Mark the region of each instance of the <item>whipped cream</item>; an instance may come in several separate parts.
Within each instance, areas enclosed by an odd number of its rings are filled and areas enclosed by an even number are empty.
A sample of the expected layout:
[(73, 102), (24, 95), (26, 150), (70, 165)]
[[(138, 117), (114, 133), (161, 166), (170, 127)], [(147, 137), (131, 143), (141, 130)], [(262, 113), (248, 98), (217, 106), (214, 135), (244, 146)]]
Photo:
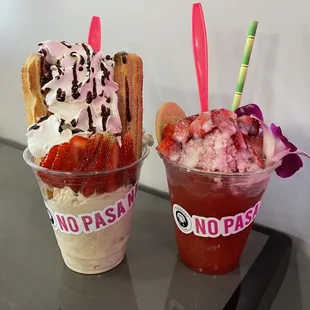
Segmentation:
[(73, 134), (77, 134), (90, 135), (91, 133), (109, 131), (115, 134), (120, 133), (122, 129), (121, 121), (118, 109), (118, 98), (116, 93), (118, 89), (118, 85), (113, 81), (114, 73), (114, 61), (110, 56), (106, 56), (101, 52), (96, 53), (89, 44), (79, 43), (70, 44), (64, 41), (49, 41), (39, 42), (39, 52), (44, 58), (44, 62), (48, 63), (48, 73), (43, 71), (45, 83), (42, 87), (42, 92), (46, 94), (45, 99), (48, 109), (52, 114), (48, 118), (29, 127), (27, 132), (29, 150), (34, 157), (41, 157), (46, 155), (52, 146), (61, 143), (69, 141)]
[[(72, 131), (68, 129), (62, 130), (60, 133), (59, 129), (61, 125), (61, 120), (59, 116), (55, 114), (51, 116), (45, 120), (36, 124), (36, 125), (30, 127), (26, 135), (28, 139), (28, 146), (29, 150), (34, 157), (40, 158), (45, 156), (53, 145), (64, 143), (69, 141), (72, 136)], [(31, 127), (36, 128), (31, 130)]]

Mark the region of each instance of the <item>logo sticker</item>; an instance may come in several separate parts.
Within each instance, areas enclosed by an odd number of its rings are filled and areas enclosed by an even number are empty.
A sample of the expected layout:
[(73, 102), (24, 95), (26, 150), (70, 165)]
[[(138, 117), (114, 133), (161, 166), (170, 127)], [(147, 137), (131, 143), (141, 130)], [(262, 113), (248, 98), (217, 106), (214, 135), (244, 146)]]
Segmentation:
[(176, 204), (173, 205), (173, 215), (175, 222), (177, 226), (183, 233), (188, 234), (193, 233), (197, 236), (215, 238), (221, 236), (227, 236), (238, 233), (246, 228), (254, 221), (260, 208), (261, 200), (255, 206), (247, 210), (246, 212), (237, 214), (233, 216), (224, 217), (219, 219), (212, 217), (208, 218), (194, 215), (190, 216), (187, 211), (183, 209), (180, 205)]
[(180, 206), (176, 204), (173, 207), (173, 213), (175, 221), (178, 227), (182, 232), (186, 234), (190, 234), (192, 231), (192, 223), (190, 215)]
[(91, 213), (81, 214), (78, 215), (64, 214), (52, 211), (50, 207), (46, 203), (46, 208), (53, 228), (63, 233), (77, 235), (83, 233), (88, 234), (94, 232), (100, 231), (114, 224), (122, 218), (130, 210), (134, 203), (136, 197), (138, 186), (137, 182), (132, 188), (126, 195), (125, 198), (119, 200), (113, 205), (108, 206), (102, 210), (98, 210)]

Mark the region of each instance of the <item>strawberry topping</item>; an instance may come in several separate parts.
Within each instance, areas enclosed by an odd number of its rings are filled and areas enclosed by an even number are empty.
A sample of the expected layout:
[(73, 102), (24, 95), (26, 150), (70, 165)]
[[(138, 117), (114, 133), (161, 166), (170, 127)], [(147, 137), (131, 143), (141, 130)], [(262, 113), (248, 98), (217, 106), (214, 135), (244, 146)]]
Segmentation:
[(189, 136), (195, 138), (203, 137), (204, 136), (213, 130), (214, 126), (211, 118), (210, 113), (202, 113), (192, 122), (191, 123), (189, 129)]
[(163, 130), (162, 135), (162, 140), (169, 136), (173, 136), (175, 128), (175, 124), (170, 123), (169, 122)]
[(157, 151), (163, 155), (171, 159), (172, 160), (177, 160), (179, 156), (179, 152), (181, 149), (181, 144), (171, 137), (166, 137), (160, 144), (160, 145), (156, 147)]

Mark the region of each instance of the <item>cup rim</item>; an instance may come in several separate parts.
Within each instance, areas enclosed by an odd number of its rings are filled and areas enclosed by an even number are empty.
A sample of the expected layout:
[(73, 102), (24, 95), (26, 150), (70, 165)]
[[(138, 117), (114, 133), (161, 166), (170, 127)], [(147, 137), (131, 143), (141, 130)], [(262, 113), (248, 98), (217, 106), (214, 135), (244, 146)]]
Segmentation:
[(54, 170), (47, 168), (42, 167), (38, 165), (31, 160), (31, 158), (34, 159), (34, 158), (31, 154), (28, 147), (23, 151), (23, 158), (26, 163), (34, 170), (40, 172), (52, 175), (65, 176), (74, 176), (76, 177), (85, 176), (106, 175), (126, 170), (135, 166), (142, 162), (146, 159), (150, 152), (150, 148), (146, 143), (142, 143), (142, 156), (137, 160), (129, 165), (111, 170), (91, 171), (66, 171)]
[(159, 152), (157, 150), (157, 152), (163, 161), (168, 164), (176, 167), (189, 173), (193, 173), (197, 174), (202, 175), (217, 177), (233, 177), (237, 178), (242, 177), (252, 177), (265, 175), (270, 174), (277, 168), (281, 165), (281, 161), (279, 161), (275, 163), (271, 166), (264, 169), (253, 172), (236, 173), (216, 172), (205, 171), (200, 169), (190, 168), (187, 167), (169, 159), (170, 158), (166, 157)]

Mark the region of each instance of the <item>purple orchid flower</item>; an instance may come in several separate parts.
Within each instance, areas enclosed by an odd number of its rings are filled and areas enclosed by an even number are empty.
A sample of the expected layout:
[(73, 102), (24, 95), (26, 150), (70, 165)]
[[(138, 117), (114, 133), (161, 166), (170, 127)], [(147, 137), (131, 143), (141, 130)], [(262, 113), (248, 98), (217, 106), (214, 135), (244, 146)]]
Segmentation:
[(299, 155), (303, 155), (310, 158), (310, 155), (300, 150), (285, 137), (282, 132), (281, 128), (272, 123), (269, 129), (266, 123), (254, 116), (251, 116), (259, 121), (263, 132), (263, 149), (265, 156), (265, 166), (269, 166), (274, 164), (282, 160), (281, 165), (275, 170), (278, 176), (283, 178), (287, 178), (291, 176), (297, 172), (303, 165), (303, 163)]
[(299, 155), (302, 155), (310, 158), (310, 155), (300, 150), (284, 136), (280, 127), (272, 123), (270, 127), (263, 121), (263, 117), (262, 113), (260, 109), (257, 105), (253, 104), (247, 105), (234, 110), (238, 117), (244, 115), (249, 115), (255, 119), (258, 120), (261, 126), (263, 137), (263, 150), (265, 157), (265, 166), (267, 167), (272, 165), (280, 161), (282, 161), (280, 166), (275, 170), (278, 176), (283, 178), (287, 178), (291, 176), (297, 172), (302, 166), (303, 168), (303, 163)]
[(297, 154), (298, 150), (296, 146), (289, 141), (283, 134), (281, 128), (272, 123), (270, 129), (273, 134), (278, 140), (275, 146), (275, 154), (277, 154), (274, 159), (279, 161), (279, 158), (282, 158), (282, 163), (275, 171), (280, 177), (285, 178), (292, 176), (296, 172), (302, 167), (303, 167), (303, 163), (301, 159)]
[(243, 115), (247, 115), (249, 116), (253, 115), (257, 117), (259, 120), (264, 121), (263, 115), (261, 109), (255, 104), (249, 104), (238, 108), (234, 111), (237, 115), (238, 117)]

